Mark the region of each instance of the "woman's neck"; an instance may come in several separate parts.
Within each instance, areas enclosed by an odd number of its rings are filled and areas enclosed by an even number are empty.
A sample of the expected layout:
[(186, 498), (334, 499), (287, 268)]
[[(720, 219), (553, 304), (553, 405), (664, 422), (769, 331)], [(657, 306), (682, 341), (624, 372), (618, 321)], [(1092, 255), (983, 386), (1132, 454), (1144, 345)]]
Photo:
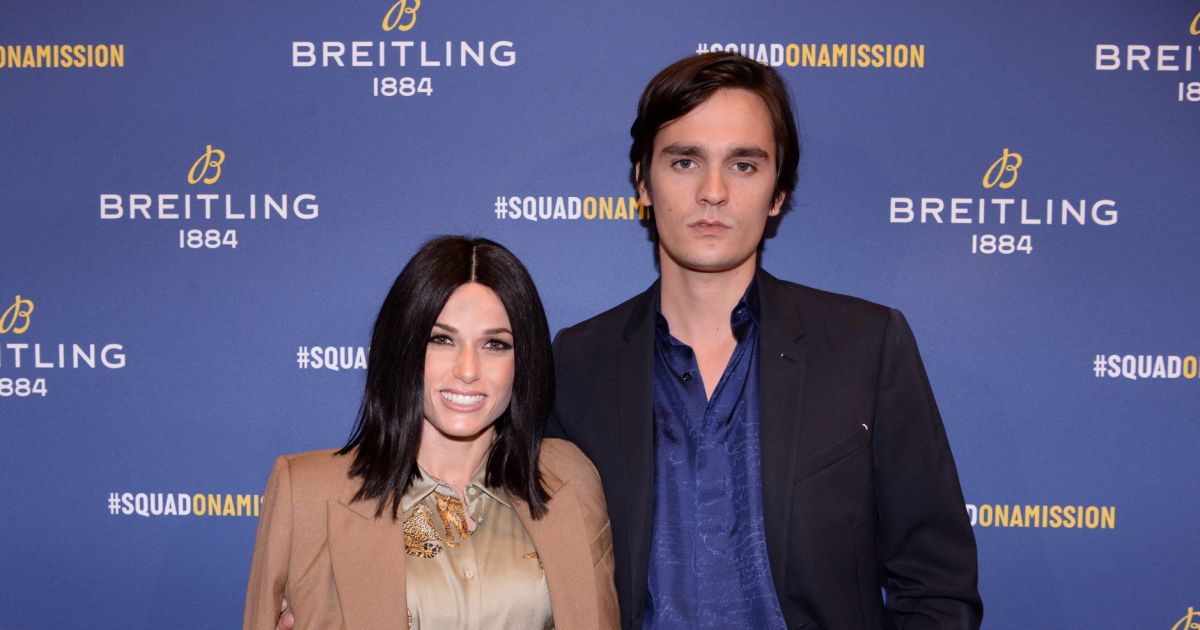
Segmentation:
[(466, 485), (474, 476), (489, 453), (495, 434), (494, 427), (490, 427), (479, 435), (464, 439), (447, 437), (427, 422), (423, 428), (421, 442), (417, 458), (419, 464), (424, 470), (440, 480), (451, 485), (457, 493), (461, 496)]

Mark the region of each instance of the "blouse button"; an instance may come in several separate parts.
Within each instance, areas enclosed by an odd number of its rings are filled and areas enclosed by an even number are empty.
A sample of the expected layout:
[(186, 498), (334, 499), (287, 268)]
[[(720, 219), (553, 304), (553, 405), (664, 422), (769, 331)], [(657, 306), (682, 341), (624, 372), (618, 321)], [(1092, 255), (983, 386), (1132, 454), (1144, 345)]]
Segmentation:
[(475, 573), (473, 569), (468, 566), (464, 571), (464, 577), (469, 580), (474, 579), (475, 577)]
[(468, 488), (468, 494), (472, 496), (473, 496), (477, 493), (477, 489), (473, 486), (472, 486)]

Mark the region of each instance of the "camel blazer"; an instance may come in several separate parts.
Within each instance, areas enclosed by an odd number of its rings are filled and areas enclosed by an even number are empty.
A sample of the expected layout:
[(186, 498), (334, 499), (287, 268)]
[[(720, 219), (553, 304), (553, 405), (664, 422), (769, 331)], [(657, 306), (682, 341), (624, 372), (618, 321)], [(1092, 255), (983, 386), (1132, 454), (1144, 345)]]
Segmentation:
[[(274, 630), (283, 597), (287, 599), (296, 619), (296, 630), (315, 628), (377, 629), (407, 628), (403, 519), (393, 521), (388, 513), (375, 517), (376, 501), (351, 501), (361, 482), (347, 475), (352, 456), (335, 456), (333, 449), (278, 457), (268, 482), (258, 528), (245, 605), (244, 629)], [(610, 525), (598, 475), (591, 463), (573, 443), (549, 438), (543, 442), (539, 466), (551, 500), (544, 518), (532, 520), (526, 503), (515, 497), (509, 497), (536, 548), (546, 574), (555, 627), (559, 630), (618, 628), (620, 623), (613, 577), (614, 565)]]

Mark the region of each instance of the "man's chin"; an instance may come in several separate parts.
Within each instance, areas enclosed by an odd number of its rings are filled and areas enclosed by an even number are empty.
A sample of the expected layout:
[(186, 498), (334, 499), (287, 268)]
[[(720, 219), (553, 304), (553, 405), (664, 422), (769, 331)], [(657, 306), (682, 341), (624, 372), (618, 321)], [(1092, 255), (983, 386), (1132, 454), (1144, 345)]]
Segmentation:
[(753, 268), (755, 261), (756, 252), (752, 252), (747, 256), (707, 256), (679, 257), (665, 256), (661, 259), (674, 265), (681, 271), (702, 274), (720, 274), (734, 272), (747, 267)]

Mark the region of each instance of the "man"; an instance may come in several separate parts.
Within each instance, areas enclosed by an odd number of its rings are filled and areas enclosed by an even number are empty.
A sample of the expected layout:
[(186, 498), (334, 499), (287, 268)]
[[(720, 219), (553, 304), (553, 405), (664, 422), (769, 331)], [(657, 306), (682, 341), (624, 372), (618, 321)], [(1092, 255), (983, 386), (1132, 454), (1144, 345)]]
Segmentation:
[(775, 71), (738, 55), (715, 53), (686, 58), (661, 71), (644, 90), (633, 125), (630, 157), (641, 204), (652, 207), (661, 279), (641, 295), (560, 333), (555, 340), (557, 397), (547, 434), (573, 440), (594, 461), (602, 478), (612, 525), (618, 591), (624, 628), (976, 628), (981, 620), (975, 545), (947, 439), (912, 333), (898, 310), (778, 280), (759, 268), (758, 254), (767, 221), (780, 213), (795, 185), (799, 146), (787, 90)]

